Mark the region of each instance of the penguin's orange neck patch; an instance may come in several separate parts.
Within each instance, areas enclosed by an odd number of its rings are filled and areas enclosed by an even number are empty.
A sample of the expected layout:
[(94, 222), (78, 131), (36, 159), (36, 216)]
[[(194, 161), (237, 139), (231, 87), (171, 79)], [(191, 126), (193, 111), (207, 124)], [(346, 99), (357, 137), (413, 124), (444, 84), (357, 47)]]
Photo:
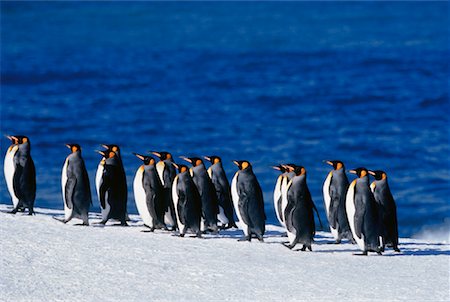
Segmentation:
[(387, 177), (386, 173), (382, 173), (382, 178), (381, 179), (383, 180), (387, 178)]
[(367, 171), (363, 170), (362, 170), (360, 174), (360, 178), (365, 177), (367, 175)]
[(155, 164), (155, 160), (153, 158), (151, 159), (150, 159), (149, 163), (150, 165), (154, 165)]
[(112, 151), (117, 152), (118, 151), (118, 147), (117, 146), (113, 146), (112, 149)]
[(71, 149), (72, 153), (74, 153), (78, 151), (78, 148), (76, 146), (72, 146)]
[(305, 168), (301, 168), (301, 172), (300, 175), (304, 175), (306, 172)]
[(337, 163), (336, 168), (336, 170), (338, 170), (342, 168), (343, 167), (342, 163)]
[(28, 138), (26, 137), (25, 136), (22, 140), (23, 143), (28, 142)]
[(183, 173), (187, 171), (187, 168), (185, 167), (181, 167), (180, 173)]
[(246, 169), (247, 167), (248, 169), (249, 163), (245, 161), (244, 161), (242, 164), (242, 170)]
[(108, 154), (108, 158), (113, 158), (115, 155), (115, 153), (113, 152), (109, 152)]
[(196, 160), (195, 166), (197, 166), (201, 165), (202, 161), (198, 159), (199, 160)]
[(169, 152), (166, 156), (167, 159), (171, 159), (172, 157), (172, 156)]
[(213, 162), (213, 164), (219, 163), (220, 162), (219, 158), (215, 158)]

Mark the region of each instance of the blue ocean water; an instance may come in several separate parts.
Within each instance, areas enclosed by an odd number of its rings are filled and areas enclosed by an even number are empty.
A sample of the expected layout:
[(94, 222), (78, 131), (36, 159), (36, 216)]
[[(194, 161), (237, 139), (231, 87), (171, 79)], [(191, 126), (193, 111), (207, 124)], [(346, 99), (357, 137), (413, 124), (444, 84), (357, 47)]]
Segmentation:
[[(32, 143), (32, 153), (37, 169), (37, 207), (62, 208), (60, 185), (61, 168), (68, 151), (63, 144), (74, 141), (81, 144), (93, 187), (95, 171), (100, 156), (93, 151), (102, 143), (115, 143), (121, 146), (129, 187), (129, 212), (136, 212), (131, 186), (135, 170), (141, 163), (130, 153), (151, 150), (169, 150), (175, 155), (221, 155), (229, 178), (235, 172), (232, 159), (247, 159), (251, 162), (263, 188), (269, 223), (276, 222), (271, 199), (277, 173), (268, 166), (285, 162), (296, 162), (306, 167), (311, 192), (325, 222), (321, 189), (329, 168), (321, 161), (325, 159), (341, 159), (349, 169), (361, 166), (386, 170), (398, 208), (400, 235), (409, 237), (422, 229), (449, 223), (450, 170), (449, 151), (449, 38), (448, 2), (189, 2), (35, 2), (1, 2), (1, 134), (28, 134)], [(10, 203), (3, 174), (0, 178), (1, 203)], [(5, 154), (9, 141), (1, 137), (1, 153)], [(100, 209), (94, 197), (94, 210)]]

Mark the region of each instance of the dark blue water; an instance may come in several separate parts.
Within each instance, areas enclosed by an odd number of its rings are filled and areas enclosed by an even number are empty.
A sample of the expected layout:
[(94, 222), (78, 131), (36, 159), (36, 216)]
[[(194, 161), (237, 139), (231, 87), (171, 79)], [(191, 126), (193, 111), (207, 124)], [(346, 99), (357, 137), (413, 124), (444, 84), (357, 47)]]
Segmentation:
[[(369, 3), (324, 2), (278, 3), (274, 2), (184, 3), (59, 3), (51, 2), (23, 3), (1, 2), (1, 134), (24, 134), (30, 137), (37, 170), (38, 189), (36, 206), (62, 208), (60, 185), (61, 168), (68, 150), (63, 143), (74, 142), (81, 144), (92, 184), (99, 157), (94, 151), (101, 142), (121, 144), (129, 185), (140, 162), (130, 153), (151, 150), (169, 150), (176, 155), (221, 155), (230, 178), (236, 170), (230, 160), (247, 159), (252, 162), (265, 194), (266, 209), (270, 223), (275, 220), (272, 204), (272, 191), (277, 173), (268, 166), (284, 162), (296, 162), (307, 167), (310, 189), (324, 219), (321, 187), (329, 167), (321, 162), (325, 159), (342, 159), (350, 169), (361, 166), (386, 170), (397, 202), (401, 236), (412, 235), (426, 226), (442, 225), (449, 216), (450, 177), (449, 172), (449, 40), (448, 3), (389, 2)], [(1, 203), (10, 203), (3, 174), (0, 180)], [(136, 212), (130, 184), (129, 211)], [(9, 141), (2, 137), (1, 154), (5, 153)], [(98, 211), (98, 201), (94, 198), (94, 208)]]

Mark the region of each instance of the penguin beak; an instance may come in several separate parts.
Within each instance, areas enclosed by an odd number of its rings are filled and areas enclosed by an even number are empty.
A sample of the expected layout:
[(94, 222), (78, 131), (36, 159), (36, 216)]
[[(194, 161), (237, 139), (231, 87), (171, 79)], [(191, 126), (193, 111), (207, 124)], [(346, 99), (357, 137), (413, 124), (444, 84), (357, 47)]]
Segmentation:
[(352, 169), (352, 170), (347, 171), (352, 174), (357, 174), (357, 172), (356, 171)]
[(324, 162), (332, 166), (333, 166), (333, 163), (332, 162), (328, 160), (324, 160), (323, 162)]
[(133, 152), (134, 155), (138, 158), (142, 160), (146, 159), (145, 158), (144, 156)]
[(208, 156), (203, 156), (204, 158), (205, 159), (209, 161), (211, 161), (211, 158)]
[(177, 164), (173, 163), (172, 164), (178, 171), (179, 167)]
[(377, 175), (376, 174), (376, 173), (370, 170), (368, 170), (368, 173), (373, 176)]
[(240, 166), (238, 161), (234, 160), (233, 159), (233, 163), (237, 166), (239, 167)]
[(101, 144), (99, 145), (106, 149), (109, 149), (109, 146), (105, 144)]
[(12, 136), (6, 135), (5, 136), (6, 138), (12, 141), (13, 141), (13, 140)]
[(69, 144), (65, 144), (66, 147), (70, 149), (71, 149), (71, 145)]
[(106, 157), (106, 153), (104, 151), (96, 150), (94, 151), (96, 152), (103, 156), (104, 157)]
[(276, 166), (270, 166), (274, 169), (280, 171), (281, 170), (280, 167)]
[(190, 158), (183, 156), (178, 157), (190, 163), (192, 163), (192, 160)]
[(161, 156), (161, 154), (155, 151), (150, 151), (148, 152), (158, 157), (159, 159)]

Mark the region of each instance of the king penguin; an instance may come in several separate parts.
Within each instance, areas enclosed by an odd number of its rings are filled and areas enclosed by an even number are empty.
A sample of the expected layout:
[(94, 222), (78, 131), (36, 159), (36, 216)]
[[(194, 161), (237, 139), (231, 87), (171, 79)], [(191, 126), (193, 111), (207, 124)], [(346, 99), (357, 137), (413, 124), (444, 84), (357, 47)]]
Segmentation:
[(245, 236), (239, 241), (251, 241), (252, 235), (255, 235), (259, 241), (263, 242), (263, 236), (265, 232), (265, 223), (266, 217), (264, 209), (264, 203), (262, 191), (259, 183), (254, 173), (253, 172), (251, 164), (247, 161), (232, 161), (237, 165), (239, 169), (235, 174), (232, 180), (231, 189), (232, 197), (235, 211), (239, 220), (238, 225), (243, 231)]
[(375, 177), (375, 181), (371, 183), (371, 189), (374, 195), (378, 210), (379, 220), (381, 227), (381, 231), (383, 239), (382, 250), (384, 250), (384, 246), (386, 245), (393, 248), (395, 252), (400, 252), (398, 245), (398, 232), (397, 213), (396, 204), (388, 184), (388, 181), (386, 172), (379, 170), (367, 172)]
[(13, 204), (13, 210), (9, 213), (14, 214), (27, 208), (28, 208), (28, 214), (31, 215), (35, 213), (33, 209), (36, 195), (36, 177), (35, 166), (31, 154), (31, 147), (29, 138), (26, 136), (7, 136), (8, 139), (11, 140), (12, 144), (7, 151), (4, 162), (4, 172), (7, 185)]
[(286, 186), (288, 181), (291, 180), (288, 178), (289, 172), (285, 167), (285, 166), (280, 164), (276, 166), (272, 166), (272, 168), (281, 172), (281, 173), (277, 178), (273, 194), (274, 210), (275, 208), (276, 217), (281, 225), (281, 226), (285, 227), (284, 219), (282, 214), (283, 212), (282, 186)]
[(201, 198), (196, 186), (192, 179), (187, 166), (172, 164), (179, 170), (179, 174), (175, 177), (172, 188), (172, 196), (181, 237), (184, 237), (187, 231), (189, 230), (196, 234), (198, 238), (201, 237), (201, 223), (202, 209)]
[(127, 192), (127, 188), (124, 184), (123, 173), (123, 167), (117, 153), (111, 150), (106, 150), (104, 151), (96, 151), (104, 157), (100, 163), (103, 166), (101, 175), (100, 176), (97, 170), (97, 177), (96, 181), (102, 214), (102, 220), (99, 224), (105, 224), (110, 219), (115, 219), (120, 221), (122, 226), (126, 226)]
[(165, 151), (159, 152), (153, 151), (149, 151), (154, 155), (158, 157), (160, 161), (156, 165), (156, 169), (160, 179), (163, 186), (164, 199), (165, 205), (165, 213), (164, 220), (166, 224), (171, 226), (174, 231), (177, 229), (177, 221), (173, 202), (172, 195), (172, 184), (174, 179), (176, 175), (176, 171), (173, 165), (173, 157), (171, 153)]
[(134, 194), (137, 209), (145, 225), (152, 231), (156, 229), (165, 229), (164, 219), (165, 205), (163, 187), (157, 173), (155, 163), (156, 165), (155, 159), (151, 157), (133, 153), (138, 158), (143, 161), (143, 165), (139, 167), (136, 173), (133, 184)]
[(217, 198), (214, 186), (212, 182), (207, 173), (207, 171), (202, 160), (200, 158), (194, 157), (189, 158), (185, 157), (180, 157), (193, 165), (189, 171), (196, 186), (201, 198), (202, 210), (202, 225), (203, 223), (202, 231), (209, 231), (213, 233), (218, 233), (217, 216), (219, 212)]
[(312, 244), (315, 233), (315, 226), (313, 209), (315, 208), (306, 180), (306, 170), (304, 167), (295, 165), (288, 165), (292, 168), (295, 175), (289, 182), (286, 191), (283, 193), (286, 194), (287, 204), (283, 214), (289, 241), (289, 245), (285, 245), (291, 250), (298, 243), (303, 243), (302, 251), (305, 251), (307, 247), (312, 252), (311, 242)]
[(329, 222), (330, 230), (337, 244), (340, 243), (343, 238), (354, 242), (348, 221), (345, 204), (347, 189), (348, 191), (349, 182), (345, 172), (345, 167), (342, 161), (335, 160), (331, 161), (324, 161), (333, 167), (333, 170), (329, 172), (323, 186), (323, 195), (328, 222)]
[(205, 159), (211, 163), (211, 165), (207, 171), (210, 178), (214, 186), (218, 202), (219, 208), (218, 220), (222, 223), (222, 228), (226, 229), (234, 227), (237, 228), (237, 226), (235, 222), (229, 182), (224, 171), (221, 158), (217, 156), (204, 156)]
[(369, 186), (369, 179), (368, 170), (365, 168), (358, 168), (353, 170), (349, 170), (349, 172), (358, 176), (358, 178), (352, 181), (346, 195), (346, 208), (349, 224), (354, 238), (359, 248), (363, 251), (362, 255), (366, 255), (370, 252), (376, 252), (381, 255), (380, 246), (380, 230), (379, 226), (376, 202), (373, 194)]
[(65, 216), (62, 222), (67, 223), (73, 218), (77, 218), (82, 220), (84, 225), (89, 225), (88, 216), (89, 208), (92, 202), (91, 192), (88, 174), (81, 153), (81, 147), (77, 144), (65, 144), (71, 150), (71, 154), (68, 155), (63, 165), (61, 182)]

